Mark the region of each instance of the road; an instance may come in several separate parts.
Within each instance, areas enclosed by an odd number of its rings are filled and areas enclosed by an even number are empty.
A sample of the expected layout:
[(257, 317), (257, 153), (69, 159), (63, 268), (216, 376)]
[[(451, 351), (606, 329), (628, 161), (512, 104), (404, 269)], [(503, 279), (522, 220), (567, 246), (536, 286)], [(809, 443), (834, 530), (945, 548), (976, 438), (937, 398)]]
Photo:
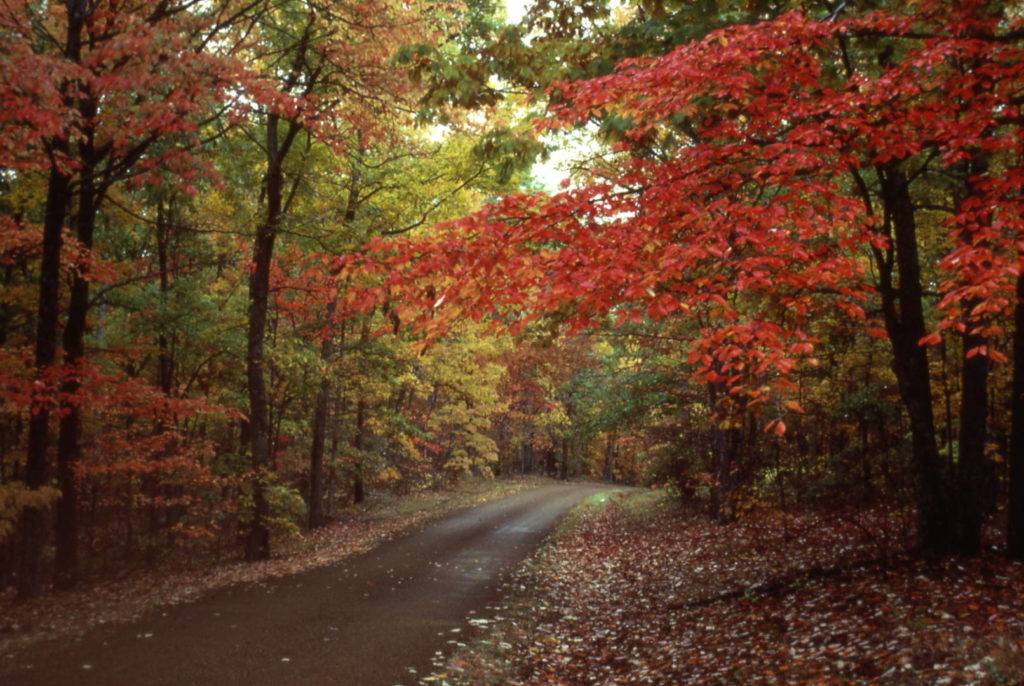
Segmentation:
[(36, 644), (0, 665), (0, 684), (32, 686), (178, 686), (206, 684), (388, 686), (416, 684), (419, 676), (430, 673), (432, 656), (466, 631), (472, 611), (483, 615), (488, 604), (496, 600), (500, 576), (534, 550), (569, 508), (602, 487), (568, 484), (542, 486), (459, 512), (339, 564), (256, 585), (222, 589), (191, 603), (158, 610), (131, 624), (98, 628), (80, 639), (53, 640)]

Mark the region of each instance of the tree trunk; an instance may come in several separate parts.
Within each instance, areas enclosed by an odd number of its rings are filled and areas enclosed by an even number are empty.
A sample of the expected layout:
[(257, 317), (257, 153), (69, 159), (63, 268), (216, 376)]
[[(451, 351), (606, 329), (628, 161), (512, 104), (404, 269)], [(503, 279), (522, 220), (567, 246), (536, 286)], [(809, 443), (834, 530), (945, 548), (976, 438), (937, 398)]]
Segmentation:
[(605, 462), (603, 473), (604, 480), (609, 483), (614, 483), (614, 464), (616, 448), (616, 433), (609, 433), (606, 439)]
[[(81, 458), (82, 404), (76, 398), (81, 389), (81, 382), (85, 361), (85, 337), (89, 304), (90, 287), (87, 273), (79, 269), (72, 280), (67, 318), (63, 334), (64, 359), (67, 370), (61, 389), (62, 402), (57, 464), (58, 482), (61, 493), (56, 509), (55, 568), (54, 581), (57, 588), (68, 588), (76, 583), (78, 571), (78, 489), (76, 481), (76, 470)], [(89, 164), (83, 171), (76, 222), (77, 240), (87, 252), (92, 249), (98, 199), (92, 178), (93, 168)], [(91, 153), (82, 154), (84, 160), (91, 160)]]
[(987, 427), (987, 414), (989, 361), (987, 355), (977, 354), (967, 357), (971, 350), (986, 343), (984, 338), (968, 331), (963, 337), (962, 385), (959, 443), (956, 477), (957, 516), (953, 544), (957, 553), (969, 555), (979, 554), (981, 545), (982, 501), (985, 486), (985, 443)]
[[(308, 525), (310, 529), (322, 526), (325, 522), (323, 503), (324, 469), (324, 452), (326, 436), (329, 400), (331, 392), (331, 385), (328, 371), (324, 369), (316, 398), (312, 431), (312, 441), (310, 453), (309, 498), (309, 516)], [(321, 345), (321, 360), (326, 367), (333, 354), (333, 342), (328, 334)], [(333, 310), (333, 301), (329, 307), (329, 317)]]
[(715, 426), (712, 430), (712, 473), (714, 480), (714, 486), (712, 490), (711, 511), (712, 518), (722, 523), (734, 520), (733, 499), (736, 488), (736, 474), (737, 468), (736, 449), (740, 442), (740, 430), (736, 428), (725, 429)]
[(927, 350), (919, 342), (925, 335), (923, 299), (915, 217), (907, 180), (897, 163), (879, 170), (883, 199), (886, 207), (887, 221), (892, 231), (895, 264), (898, 274), (898, 286), (892, 283), (892, 264), (880, 259), (880, 292), (886, 326), (893, 350), (893, 368), (911, 427), (915, 496), (917, 505), (919, 543), (924, 554), (939, 555), (951, 553), (952, 504), (936, 440)]
[[(71, 177), (58, 167), (68, 156), (70, 148), (67, 140), (59, 138), (52, 143), (54, 161), (50, 167), (44, 216), (35, 348), (35, 377), (42, 382), (56, 360), (59, 313), (59, 287), (63, 226), (71, 198)], [(36, 596), (42, 591), (41, 555), (47, 534), (46, 510), (32, 506), (22, 513), (20, 525), (21, 541), (17, 596), (24, 598)], [(26, 457), (25, 482), (29, 489), (39, 489), (46, 485), (48, 474), (47, 454), (49, 442), (49, 407), (47, 398), (35, 406), (29, 421)], [(71, 0), (65, 4), (67, 27), (64, 55), (69, 62), (80, 62), (83, 29), (88, 7), (86, 0)]]
[[(70, 179), (55, 167), (50, 170), (47, 192), (43, 231), (34, 362), (36, 379), (42, 382), (56, 360), (60, 303), (59, 296), (60, 256), (62, 245), (62, 231), (71, 196)], [(47, 535), (46, 509), (31, 507), (23, 511), (19, 525), (20, 541), (17, 596), (24, 598), (38, 596), (42, 589), (41, 554)], [(46, 397), (35, 403), (29, 421), (25, 473), (25, 485), (31, 489), (40, 489), (47, 484), (49, 470), (47, 456), (49, 441), (50, 398)]]
[(568, 481), (569, 471), (570, 447), (569, 439), (563, 438), (561, 442), (561, 456), (560, 479), (564, 481)]
[[(321, 361), (324, 367), (323, 374), (318, 391), (314, 413), (313, 432), (310, 459), (309, 518), (309, 528), (315, 528), (324, 525), (323, 502), (323, 487), (324, 477), (323, 460), (329, 400), (331, 392), (330, 374), (327, 368), (334, 354), (334, 347), (331, 335), (333, 319), (337, 309), (337, 299), (332, 299), (327, 306), (325, 314), (328, 332), (321, 345)], [(343, 215), (346, 225), (355, 219), (359, 198), (359, 187), (361, 175), (357, 164), (354, 160), (350, 177), (345, 211)], [(358, 159), (362, 152), (362, 133), (358, 132), (360, 143)], [(339, 270), (334, 269), (331, 278), (338, 278)]]
[(1015, 331), (1013, 345), (1013, 366), (1011, 408), (1010, 464), (1007, 540), (1007, 552), (1010, 558), (1024, 561), (1024, 272), (1018, 278), (1016, 286), (1016, 302), (1014, 312)]
[(267, 125), (267, 157), (268, 167), (265, 184), (265, 194), (267, 206), (265, 220), (258, 226), (253, 248), (252, 271), (250, 278), (246, 365), (250, 411), (248, 428), (253, 476), (253, 511), (244, 556), (250, 561), (270, 558), (269, 508), (265, 488), (270, 466), (270, 424), (264, 365), (265, 344), (270, 292), (270, 271), (275, 240), (283, 211), (283, 184), (282, 153), (278, 144), (278, 116), (269, 115)]
[(365, 448), (365, 426), (367, 406), (365, 401), (361, 396), (357, 404), (355, 432), (351, 443), (356, 453), (356, 463), (353, 468), (352, 476), (353, 482), (353, 504), (359, 505), (365, 500), (364, 483), (362, 477), (362, 452)]
[[(170, 243), (175, 219), (172, 201), (165, 205), (162, 200), (157, 203), (157, 214), (155, 230), (161, 308), (167, 308), (171, 285), (170, 262)], [(148, 541), (145, 553), (147, 564), (154, 564), (159, 552), (156, 535), (167, 523), (165, 513), (157, 504), (160, 493), (160, 484), (155, 472), (148, 472), (141, 478), (141, 490), (148, 503)], [(157, 378), (158, 385), (164, 397), (171, 397), (174, 373), (174, 361), (171, 346), (172, 340), (161, 321), (157, 338), (158, 353)], [(153, 435), (162, 435), (167, 429), (167, 421), (161, 416), (154, 419)], [(164, 452), (165, 456), (170, 453), (169, 446)]]
[[(160, 301), (162, 306), (167, 307), (170, 291), (170, 267), (169, 254), (171, 235), (175, 218), (174, 206), (169, 203), (166, 210), (161, 202), (157, 209), (156, 237), (159, 274)], [(158, 384), (164, 396), (170, 396), (172, 391), (174, 371), (174, 360), (171, 350), (171, 341), (162, 325), (158, 337)]]

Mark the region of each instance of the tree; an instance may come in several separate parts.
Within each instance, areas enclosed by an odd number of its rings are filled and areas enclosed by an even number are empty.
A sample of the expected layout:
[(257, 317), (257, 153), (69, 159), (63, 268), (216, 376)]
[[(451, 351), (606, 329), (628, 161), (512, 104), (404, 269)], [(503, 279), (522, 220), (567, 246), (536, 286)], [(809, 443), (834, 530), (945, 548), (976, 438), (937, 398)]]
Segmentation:
[[(924, 233), (944, 228), (975, 252), (1019, 233), (1009, 211), (999, 222), (987, 222), (975, 208), (1010, 208), (1017, 177), (1016, 104), (1022, 80), (1015, 33), (1000, 33), (1002, 17), (979, 3), (924, 2), (905, 15), (894, 11), (816, 22), (795, 11), (768, 22), (723, 29), (660, 58), (627, 60), (611, 75), (560, 87), (567, 103), (554, 111), (547, 126), (564, 127), (599, 119), (618, 142), (615, 154), (580, 187), (549, 198), (528, 194), (510, 195), (459, 223), (429, 246), (412, 242), (386, 264), (409, 266), (394, 283), (414, 283), (431, 313), (442, 302), (459, 316), (514, 317), (514, 308), (529, 308), (520, 325), (552, 311), (564, 313), (572, 331), (610, 316), (620, 322), (671, 317), (695, 318), (703, 329), (688, 351), (699, 378), (719, 388), (720, 422), (745, 411), (760, 416), (793, 388), (789, 378), (800, 361), (811, 361), (816, 347), (808, 326), (824, 312), (840, 311), (866, 323), (865, 330), (889, 337), (894, 371), (911, 428), (920, 544), (929, 553), (976, 551), (976, 498), (958, 499), (954, 491), (975, 476), (967, 457), (956, 475), (949, 473), (936, 445), (927, 344), (932, 341), (921, 256)], [(931, 312), (948, 326), (986, 337), (985, 316), (1005, 304), (1005, 278), (978, 279), (956, 259), (952, 243), (939, 241), (955, 269), (944, 310)], [(952, 176), (960, 203), (944, 216), (928, 196), (943, 188), (934, 177)], [(970, 326), (949, 308), (971, 294)], [(996, 275), (1017, 269), (1015, 254), (992, 262)], [(977, 163), (994, 155), (1007, 160), (998, 172)], [(881, 311), (881, 328), (866, 316), (865, 308), (874, 301)], [(778, 414), (764, 427), (782, 436), (787, 428)], [(968, 336), (964, 357), (988, 354)], [(854, 50), (860, 44), (881, 46), (877, 52)], [(436, 316), (425, 327), (442, 328)]]
[[(264, 207), (253, 238), (249, 298), (248, 339), (246, 359), (250, 417), (246, 429), (252, 455), (254, 514), (245, 557), (259, 560), (270, 555), (267, 501), (263, 493), (271, 464), (271, 443), (266, 382), (265, 348), (275, 245), (306, 177), (305, 160), (313, 146), (326, 145), (339, 152), (351, 145), (356, 156), (373, 141), (398, 138), (405, 111), (411, 110), (412, 85), (404, 72), (389, 60), (402, 42), (431, 37), (431, 13), (417, 14), (418, 5), (383, 2), (355, 5), (340, 5), (311, 2), (289, 2), (270, 8), (261, 21), (269, 42), (262, 47), (267, 68), (264, 77), (281, 97), (260, 110), (256, 122), (261, 130), (250, 137), (260, 141), (265, 167), (261, 196)], [(350, 203), (353, 213), (359, 202), (359, 180), (350, 168)], [(317, 420), (316, 442), (322, 441), (323, 424)], [(312, 459), (318, 462), (316, 447)], [(321, 353), (330, 358), (330, 349)], [(321, 401), (326, 397), (321, 386)]]
[[(59, 7), (33, 2), (8, 3), (3, 10), (4, 36), (11, 54), (33, 66), (34, 82), (11, 84), (21, 105), (7, 112), (10, 121), (30, 121), (32, 133), (12, 169), (41, 169), (48, 177), (44, 206), (35, 357), (36, 381), (48, 391), (41, 393), (31, 416), (27, 452), (26, 485), (35, 490), (46, 484), (49, 422), (54, 403), (53, 385), (59, 386), (60, 430), (57, 453), (57, 473), (61, 495), (57, 503), (56, 580), (60, 586), (74, 583), (77, 563), (77, 533), (75, 467), (80, 458), (81, 404), (77, 397), (82, 387), (85, 330), (89, 307), (89, 285), (96, 266), (92, 251), (98, 210), (114, 185), (132, 177), (143, 182), (157, 169), (173, 170), (186, 181), (196, 173), (189, 153), (201, 124), (231, 98), (227, 86), (237, 82), (237, 66), (206, 50), (213, 38), (226, 32), (235, 18), (235, 3), (218, 3), (198, 9), (190, 2), (124, 4), (76, 0)], [(35, 595), (40, 590), (39, 551), (46, 537), (41, 508), (25, 510), (23, 565), (19, 580), (21, 595)], [(59, 286), (66, 223), (74, 229), (73, 249), (81, 256), (72, 271), (67, 318), (62, 331), (63, 369), (56, 368), (60, 302)]]

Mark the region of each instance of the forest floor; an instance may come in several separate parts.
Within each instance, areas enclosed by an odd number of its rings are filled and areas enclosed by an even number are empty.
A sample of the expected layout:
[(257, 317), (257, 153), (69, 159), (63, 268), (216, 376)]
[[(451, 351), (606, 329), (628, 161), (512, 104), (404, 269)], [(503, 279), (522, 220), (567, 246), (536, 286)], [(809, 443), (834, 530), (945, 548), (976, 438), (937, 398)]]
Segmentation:
[(762, 512), (726, 526), (682, 511), (661, 493), (632, 491), (594, 497), (568, 518), (558, 534), (522, 565), (506, 584), (505, 600), (458, 648), (424, 683), (439, 685), (558, 684), (859, 684), (1024, 685), (1024, 564), (1010, 562), (994, 553), (978, 558), (928, 561), (905, 554), (907, 516), (878, 507), (845, 514)]
[(281, 542), (270, 560), (253, 563), (205, 555), (163, 564), (151, 569), (135, 570), (118, 579), (94, 579), (71, 591), (54, 592), (25, 602), (16, 602), (13, 595), (0, 596), (0, 657), (41, 639), (80, 635), (96, 625), (132, 620), (155, 608), (193, 600), (210, 591), (236, 584), (257, 582), (331, 564), (368, 550), (400, 533), (456, 510), (508, 495), (540, 480), (527, 478), (504, 480), (465, 480), (453, 488), (399, 496), (371, 492), (363, 505), (347, 509), (337, 520), (322, 528), (304, 532)]

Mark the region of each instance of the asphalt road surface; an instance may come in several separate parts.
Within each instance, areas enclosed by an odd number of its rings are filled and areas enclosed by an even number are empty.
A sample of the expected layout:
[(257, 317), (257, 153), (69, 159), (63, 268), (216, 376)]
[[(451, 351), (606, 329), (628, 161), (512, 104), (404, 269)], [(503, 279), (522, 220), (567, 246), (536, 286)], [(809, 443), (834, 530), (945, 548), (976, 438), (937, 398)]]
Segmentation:
[(222, 589), (191, 603), (158, 610), (131, 624), (98, 628), (82, 638), (45, 641), (0, 662), (0, 684), (62, 686), (183, 686), (203, 684), (388, 686), (417, 684), (419, 677), (430, 673), (432, 656), (466, 631), (471, 611), (484, 615), (485, 607), (496, 599), (499, 577), (533, 551), (569, 508), (602, 487), (566, 484), (541, 486), (452, 515), (339, 564), (260, 584)]

